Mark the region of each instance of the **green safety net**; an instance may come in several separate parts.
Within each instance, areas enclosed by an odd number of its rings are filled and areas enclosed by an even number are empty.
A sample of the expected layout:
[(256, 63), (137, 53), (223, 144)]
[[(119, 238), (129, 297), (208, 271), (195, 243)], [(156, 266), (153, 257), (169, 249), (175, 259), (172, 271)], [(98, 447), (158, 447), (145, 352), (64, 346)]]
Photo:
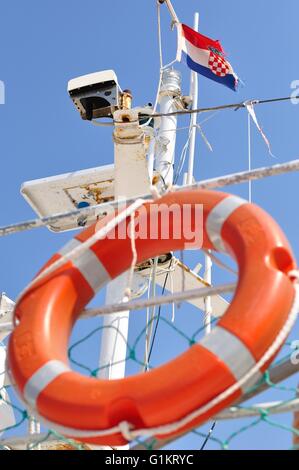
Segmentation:
[[(240, 441), (241, 437), (261, 426), (267, 426), (267, 434), (275, 430), (283, 433), (287, 432), (289, 436), (287, 443), (283, 448), (296, 449), (292, 444), (294, 436), (299, 436), (299, 430), (292, 427), (293, 417), (291, 412), (287, 413), (282, 421), (279, 414), (273, 414), (273, 408), (261, 407), (258, 410), (258, 416), (247, 418), (238, 418), (231, 420), (228, 428), (227, 421), (218, 421), (214, 429), (211, 433), (211, 422), (207, 423), (201, 428), (190, 431), (185, 437), (164, 446), (168, 449), (180, 449), (184, 438), (183, 448), (186, 449), (189, 441), (191, 449), (200, 449), (205, 442), (205, 449), (233, 449), (237, 448), (252, 449), (250, 437), (244, 443), (244, 439)], [(13, 394), (12, 386), (4, 386), (10, 401), (2, 397), (14, 410), (16, 422), (13, 426), (1, 428), (1, 415), (0, 419), (0, 449), (8, 449), (7, 444), (20, 436), (27, 436), (28, 441), (25, 447), (29, 450), (34, 450), (48, 448), (60, 442), (67, 444), (74, 450), (86, 450), (85, 446), (61, 435), (53, 430), (48, 430), (42, 427), (40, 436), (29, 439), (28, 429), (30, 417), (26, 410)], [(203, 335), (204, 327), (197, 328), (192, 334), (187, 333), (173, 321), (164, 314), (157, 312), (151, 319), (140, 331), (127, 341), (127, 356), (125, 360), (134, 372), (139, 371), (146, 366), (143, 357), (145, 335), (151, 325), (155, 328), (158, 324), (163, 331), (170, 330), (172, 334), (178, 336), (185, 345), (185, 349), (193, 345)], [(257, 394), (247, 402), (237, 405), (237, 409), (258, 409), (254, 405), (259, 402), (261, 395), (257, 392), (263, 387), (267, 388), (266, 394), (271, 392), (271, 401), (278, 401), (286, 405), (297, 396), (296, 374), (283, 382), (275, 384), (271, 382), (269, 369), (264, 375), (261, 381), (249, 391)], [(80, 347), (86, 347), (93, 340), (99, 341), (99, 335), (104, 327), (100, 325), (73, 341), (68, 351), (69, 360), (75, 369), (96, 378), (100, 369), (109, 366), (105, 365), (95, 368), (85, 362), (86, 356), (80, 353)], [(145, 439), (138, 439), (130, 446), (151, 450), (157, 448), (158, 441), (152, 437)], [(291, 340), (284, 345), (278, 359), (271, 367), (289, 360), (291, 355)], [(157, 339), (154, 347), (159, 351), (159, 343)], [(149, 368), (156, 366), (150, 362), (148, 364)], [(114, 325), (107, 328), (117, 329)], [(132, 311), (131, 316), (137, 314)]]

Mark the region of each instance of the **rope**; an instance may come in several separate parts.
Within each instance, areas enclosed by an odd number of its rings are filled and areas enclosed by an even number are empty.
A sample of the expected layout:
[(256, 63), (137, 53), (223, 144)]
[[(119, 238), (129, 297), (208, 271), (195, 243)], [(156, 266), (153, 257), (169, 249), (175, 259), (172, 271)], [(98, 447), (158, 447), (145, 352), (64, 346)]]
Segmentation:
[(18, 297), (16, 303), (27, 292), (40, 281), (64, 265), (67, 261), (71, 261), (77, 258), (85, 252), (89, 248), (93, 245), (99, 240), (103, 238), (112, 230), (119, 224), (125, 220), (129, 216), (137, 210), (145, 201), (142, 199), (137, 199), (136, 201), (110, 221), (103, 227), (88, 239), (64, 255), (48, 267), (41, 272), (21, 293)]
[[(232, 174), (201, 181), (191, 185), (186, 185), (179, 187), (172, 187), (171, 191), (177, 191), (197, 189), (208, 189), (225, 187), (225, 186), (247, 182), (250, 180), (255, 180), (273, 176), (285, 174), (291, 172), (299, 171), (299, 158), (282, 164), (278, 164), (271, 166), (259, 168), (250, 171), (240, 172)], [(51, 216), (29, 220), (18, 223), (0, 227), (0, 237), (53, 224), (53, 223), (73, 217), (88, 216), (92, 214), (105, 216), (119, 206), (119, 201), (114, 201), (103, 203), (92, 206), (63, 213), (55, 214)], [(135, 198), (129, 198), (121, 202), (124, 204), (129, 204), (135, 201)], [(152, 198), (152, 194), (145, 194), (140, 196), (147, 201)]]
[[(242, 102), (237, 103), (233, 103), (211, 107), (198, 108), (193, 110), (191, 109), (183, 109), (180, 111), (174, 111), (170, 113), (156, 113), (157, 103), (153, 109), (153, 114), (151, 114), (151, 119), (158, 117), (178, 115), (183, 115), (197, 113), (206, 113), (216, 111), (218, 112), (224, 110), (233, 109), (236, 111), (240, 109), (246, 109), (246, 104), (258, 105), (278, 103), (283, 102), (290, 101), (299, 100), (299, 95), (295, 96), (296, 97), (291, 96), (279, 98), (266, 99), (262, 100), (260, 99), (246, 100)], [(164, 69), (169, 67), (175, 62), (175, 60), (160, 68), (160, 82), (158, 87), (158, 91), (156, 97), (156, 104), (158, 101), (159, 93), (160, 89), (162, 73)], [(113, 126), (113, 123), (105, 122), (102, 123), (98, 121), (92, 120), (93, 124), (100, 126)], [(147, 125), (147, 122), (141, 126)]]
[(210, 250), (209, 251), (204, 249), (201, 250), (210, 257), (212, 261), (213, 261), (220, 267), (224, 269), (232, 274), (237, 275), (237, 271), (233, 269), (226, 264), (222, 261)]
[[(273, 356), (283, 344), (296, 320), (299, 306), (299, 287), (297, 283), (295, 286), (295, 299), (291, 310), (285, 324), (271, 345), (258, 362), (239, 380), (233, 385), (229, 387), (209, 402), (180, 420), (169, 424), (146, 429), (133, 429), (130, 423), (125, 424), (118, 425), (106, 430), (90, 430), (86, 431), (80, 430), (72, 430), (73, 437), (79, 436), (84, 437), (103, 436), (119, 432), (123, 432), (124, 437), (132, 440), (140, 436), (165, 435), (176, 432), (200, 416), (227, 399), (249, 381)], [(69, 434), (70, 430), (60, 425), (56, 425), (57, 430), (62, 433)], [(43, 422), (50, 427), (53, 425), (43, 418)], [(41, 417), (35, 413), (37, 418)]]
[(251, 379), (274, 355), (284, 342), (291, 330), (296, 320), (299, 306), (299, 289), (298, 284), (295, 287), (296, 293), (294, 303), (288, 318), (284, 326), (281, 330), (272, 344), (257, 363), (242, 378), (223, 392), (209, 402), (179, 421), (174, 423), (149, 429), (141, 429), (132, 432), (135, 437), (143, 435), (159, 435), (168, 434), (175, 432), (206, 412), (215, 407), (220, 403), (228, 398), (237, 391)]
[(126, 300), (130, 299), (131, 297), (132, 287), (134, 272), (136, 266), (137, 260), (137, 255), (135, 239), (135, 223), (134, 219), (135, 215), (135, 211), (130, 214), (130, 238), (131, 242), (132, 260), (129, 272), (128, 279), (128, 285), (125, 291)]
[(213, 296), (234, 291), (237, 284), (234, 283), (228, 284), (210, 287), (203, 287), (184, 291), (165, 296), (162, 295), (151, 298), (107, 305), (97, 308), (89, 309), (82, 311), (82, 316), (83, 318), (99, 315), (105, 315), (128, 310), (141, 310), (148, 307), (152, 307), (158, 305), (164, 305), (174, 303), (179, 303), (185, 300), (189, 300), (209, 296)]
[(174, 111), (170, 113), (156, 113), (151, 115), (152, 118), (158, 117), (178, 115), (183, 115), (197, 113), (206, 113), (214, 111), (218, 111), (230, 109), (238, 110), (244, 108), (246, 109), (246, 105), (249, 103), (253, 105), (259, 105), (279, 102), (286, 101), (290, 101), (298, 99), (299, 101), (299, 95), (295, 97), (290, 96), (283, 98), (276, 98), (265, 100), (260, 100), (256, 99), (252, 100), (245, 100), (244, 102), (228, 104), (224, 105), (220, 105), (212, 107), (198, 108), (193, 110), (191, 109), (186, 109), (182, 111)]

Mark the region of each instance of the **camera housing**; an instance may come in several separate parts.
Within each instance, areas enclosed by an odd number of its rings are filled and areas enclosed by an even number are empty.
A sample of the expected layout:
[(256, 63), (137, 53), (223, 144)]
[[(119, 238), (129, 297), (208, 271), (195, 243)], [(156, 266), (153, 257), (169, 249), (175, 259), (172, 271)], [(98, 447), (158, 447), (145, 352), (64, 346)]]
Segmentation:
[(113, 70), (104, 70), (106, 71), (97, 72), (78, 77), (73, 79), (68, 82), (68, 92), (71, 98), (79, 112), (83, 120), (90, 120), (102, 117), (112, 117), (114, 111), (119, 109), (120, 94), (117, 77)]

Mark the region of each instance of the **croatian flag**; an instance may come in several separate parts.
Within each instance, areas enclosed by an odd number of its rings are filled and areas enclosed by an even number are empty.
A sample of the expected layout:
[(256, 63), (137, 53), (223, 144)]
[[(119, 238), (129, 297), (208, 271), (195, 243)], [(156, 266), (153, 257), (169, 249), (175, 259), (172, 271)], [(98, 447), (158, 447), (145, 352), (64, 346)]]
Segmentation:
[(239, 79), (234, 72), (232, 67), (228, 61), (226, 60), (224, 51), (219, 41), (213, 40), (197, 32), (184, 24), (178, 24), (178, 45), (177, 60), (181, 62), (182, 54), (189, 68), (206, 77), (224, 85), (235, 91), (237, 91), (239, 83)]

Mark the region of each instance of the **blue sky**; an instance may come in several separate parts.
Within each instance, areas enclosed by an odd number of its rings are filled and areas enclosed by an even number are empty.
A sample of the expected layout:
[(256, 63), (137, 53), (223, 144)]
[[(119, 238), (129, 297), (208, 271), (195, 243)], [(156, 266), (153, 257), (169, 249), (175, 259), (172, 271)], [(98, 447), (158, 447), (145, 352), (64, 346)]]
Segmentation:
[[(67, 83), (70, 78), (95, 71), (113, 68), (117, 74), (122, 88), (130, 88), (133, 92), (135, 105), (142, 105), (154, 100), (158, 81), (159, 67), (155, 0), (108, 1), (87, 0), (83, 3), (76, 0), (65, 0), (61, 2), (30, 0), (1, 2), (0, 31), (0, 79), (5, 83), (6, 99), (5, 105), (0, 105), (1, 203), (1, 225), (32, 218), (33, 212), (19, 193), (22, 182), (51, 175), (113, 163), (113, 149), (110, 129), (98, 128), (80, 120), (66, 92)], [(213, 0), (173, 0), (179, 19), (192, 27), (194, 11), (200, 11), (200, 32), (222, 42), (232, 64), (246, 86), (237, 94), (204, 78), (199, 79), (199, 104), (204, 107), (256, 98), (268, 98), (290, 95), (292, 81), (299, 80), (297, 61), (297, 38), (299, 7), (298, 1), (275, 2), (268, 0), (253, 0), (249, 2)], [(197, 142), (194, 177), (198, 180), (247, 169), (247, 114), (241, 110), (220, 112), (202, 126), (215, 151), (211, 154), (199, 136)], [(14, 299), (52, 254), (71, 238), (71, 233), (53, 234), (45, 228), (1, 238), (1, 256), (0, 289)], [(297, 135), (299, 106), (285, 103), (256, 107), (258, 118), (271, 143), (277, 161), (272, 158), (259, 134), (252, 128), (252, 167), (264, 166), (297, 158), (299, 154)], [(293, 174), (253, 183), (253, 200), (269, 212), (283, 228), (298, 258), (299, 225), (296, 221), (298, 174)], [(289, 448), (291, 439), (289, 432), (271, 430), (263, 425), (255, 428), (253, 433), (242, 435), (233, 443), (232, 448)], [(167, 9), (162, 7), (162, 16), (164, 64), (171, 61), (176, 53), (176, 34), (170, 30)], [(165, 331), (166, 344), (158, 335), (156, 359), (177, 354), (181, 347), (172, 341), (170, 332)], [(199, 448), (202, 440), (196, 436), (190, 435), (177, 442), (178, 448)], [(223, 438), (239, 427), (240, 422), (221, 425), (215, 434)], [(197, 313), (188, 308), (188, 316), (182, 319), (182, 312), (178, 312), (180, 326), (192, 330), (193, 325), (187, 325), (187, 320), (194, 321)], [(189, 94), (189, 71), (184, 65), (178, 64), (183, 80), (183, 93)], [(130, 335), (136, 335), (144, 320), (134, 312)], [(187, 137), (185, 130), (178, 133), (177, 162)], [(248, 194), (247, 184), (226, 189), (244, 197)], [(201, 259), (198, 253), (185, 255), (185, 260), (192, 267)], [(228, 280), (216, 269), (214, 276), (216, 283)], [(285, 424), (290, 424), (291, 416), (276, 418)], [(188, 126), (188, 118), (180, 118), (179, 127)], [(283, 399), (276, 392), (269, 395), (267, 399)], [(93, 325), (86, 325), (81, 332), (93, 330)], [(94, 357), (99, 340), (94, 340)]]

